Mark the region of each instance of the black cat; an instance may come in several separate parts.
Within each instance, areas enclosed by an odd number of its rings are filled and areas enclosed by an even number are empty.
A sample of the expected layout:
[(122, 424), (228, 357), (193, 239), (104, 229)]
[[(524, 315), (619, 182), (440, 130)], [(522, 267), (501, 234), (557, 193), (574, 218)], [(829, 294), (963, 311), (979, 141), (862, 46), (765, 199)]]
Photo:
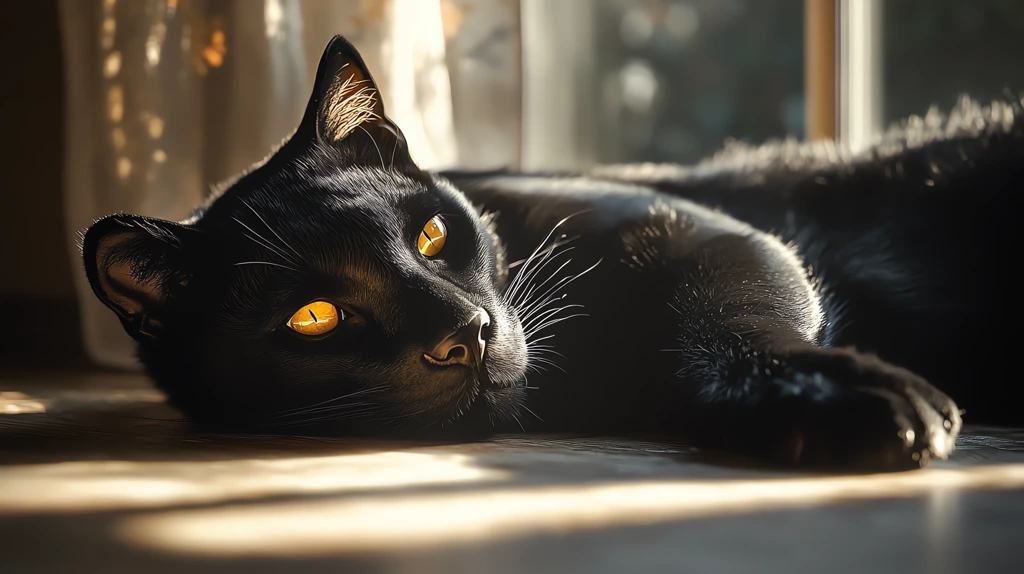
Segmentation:
[(1019, 419), (1019, 385), (1011, 375), (1012, 333), (1014, 243), (1009, 196), (1024, 179), (1024, 116), (1019, 103), (960, 109), (958, 123), (911, 125), (865, 155), (850, 160), (828, 146), (784, 144), (735, 152), (691, 169), (672, 167), (607, 167), (587, 177), (421, 171), (411, 160), (400, 130), (386, 118), (376, 87), (355, 48), (337, 36), (322, 56), (311, 101), (295, 134), (267, 160), (225, 187), (181, 224), (122, 213), (99, 220), (83, 237), (86, 272), (96, 295), (119, 315), (151, 377), (192, 420), (225, 428), (388, 435), (479, 437), (493, 430), (528, 429), (600, 433), (670, 433), (699, 445), (748, 453), (769, 461), (817, 465), (899, 468), (948, 456), (961, 425), (961, 410), (924, 377), (957, 395), (972, 414)]

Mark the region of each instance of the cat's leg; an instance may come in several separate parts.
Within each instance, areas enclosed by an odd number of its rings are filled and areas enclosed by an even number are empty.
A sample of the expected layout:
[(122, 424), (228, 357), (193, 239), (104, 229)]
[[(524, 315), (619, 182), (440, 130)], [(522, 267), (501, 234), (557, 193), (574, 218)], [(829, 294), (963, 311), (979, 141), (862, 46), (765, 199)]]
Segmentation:
[(823, 348), (828, 326), (821, 304), (799, 260), (774, 238), (759, 233), (747, 236), (723, 235), (705, 242), (678, 263), (679, 283), (672, 306), (679, 319), (677, 347), (679, 370), (669, 392), (683, 407), (674, 423), (703, 446), (738, 451), (776, 461), (811, 465), (889, 468), (917, 466), (950, 453), (961, 424), (959, 410), (952, 400), (915, 373), (850, 348)]

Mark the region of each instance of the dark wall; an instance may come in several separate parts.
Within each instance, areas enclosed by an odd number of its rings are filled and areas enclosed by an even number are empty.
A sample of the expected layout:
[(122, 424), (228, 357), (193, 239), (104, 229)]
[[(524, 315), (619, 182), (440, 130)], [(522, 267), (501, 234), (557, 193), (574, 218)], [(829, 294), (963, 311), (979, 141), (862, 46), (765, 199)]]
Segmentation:
[(0, 297), (7, 298), (15, 296), (72, 297), (73, 289), (63, 226), (61, 171), (63, 155), (63, 113), (61, 49), (56, 0), (36, 0), (32, 2), (7, 3), (4, 9), (6, 24), (0, 38), (0, 53), (5, 57), (4, 88), (0, 95), (4, 142), (2, 149), (5, 167), (0, 172), (0, 191), (2, 198), (0, 241), (4, 247), (0, 252)]
[(56, 351), (70, 353), (78, 347), (78, 324), (67, 236), (65, 232), (62, 203), (63, 119), (63, 71), (57, 0), (34, 0), (30, 2), (7, 2), (4, 6), (3, 32), (0, 36), (0, 53), (4, 56), (3, 89), (0, 93), (0, 125), (3, 137), (0, 144), (3, 161), (0, 177), (0, 309), (5, 325), (0, 330), (0, 363), (6, 364), (14, 360), (27, 360)]

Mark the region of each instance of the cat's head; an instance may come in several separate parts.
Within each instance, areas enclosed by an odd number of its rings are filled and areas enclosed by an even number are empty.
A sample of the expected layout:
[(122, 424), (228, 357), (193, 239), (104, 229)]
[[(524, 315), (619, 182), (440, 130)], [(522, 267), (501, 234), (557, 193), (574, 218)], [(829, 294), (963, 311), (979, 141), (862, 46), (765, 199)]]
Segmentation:
[(516, 416), (525, 391), (522, 383), (527, 357), (522, 325), (501, 296), (506, 270), (497, 238), (467, 199), (444, 179), (416, 168), (399, 128), (386, 118), (378, 89), (354, 47), (338, 36), (325, 49), (305, 116), (295, 134), (263, 164), (234, 181), (189, 220), (179, 223), (120, 213), (101, 219), (88, 230), (82, 243), (87, 276), (97, 297), (117, 314), (127, 332), (138, 342), (140, 358), (173, 403), (198, 420), (249, 426), (289, 428), (318, 421), (331, 429), (377, 432), (392, 428), (484, 426)]

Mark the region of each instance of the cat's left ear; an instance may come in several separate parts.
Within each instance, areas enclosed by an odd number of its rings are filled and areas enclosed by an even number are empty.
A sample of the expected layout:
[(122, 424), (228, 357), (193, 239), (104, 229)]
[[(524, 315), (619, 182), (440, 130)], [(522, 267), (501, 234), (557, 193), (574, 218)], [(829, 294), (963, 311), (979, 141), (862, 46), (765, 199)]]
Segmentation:
[(100, 219), (85, 233), (82, 243), (83, 258), (87, 277), (96, 296), (118, 315), (126, 332), (138, 341), (157, 337), (169, 317), (179, 312), (178, 297), (193, 273), (195, 254), (201, 251), (199, 231), (188, 225), (136, 215), (116, 214)]
[(306, 129), (314, 128), (318, 140), (343, 152), (354, 160), (387, 166), (415, 168), (409, 152), (406, 140), (400, 129), (385, 114), (383, 99), (377, 86), (357, 50), (341, 36), (335, 36), (326, 47), (318, 67), (314, 89), (303, 122)]

